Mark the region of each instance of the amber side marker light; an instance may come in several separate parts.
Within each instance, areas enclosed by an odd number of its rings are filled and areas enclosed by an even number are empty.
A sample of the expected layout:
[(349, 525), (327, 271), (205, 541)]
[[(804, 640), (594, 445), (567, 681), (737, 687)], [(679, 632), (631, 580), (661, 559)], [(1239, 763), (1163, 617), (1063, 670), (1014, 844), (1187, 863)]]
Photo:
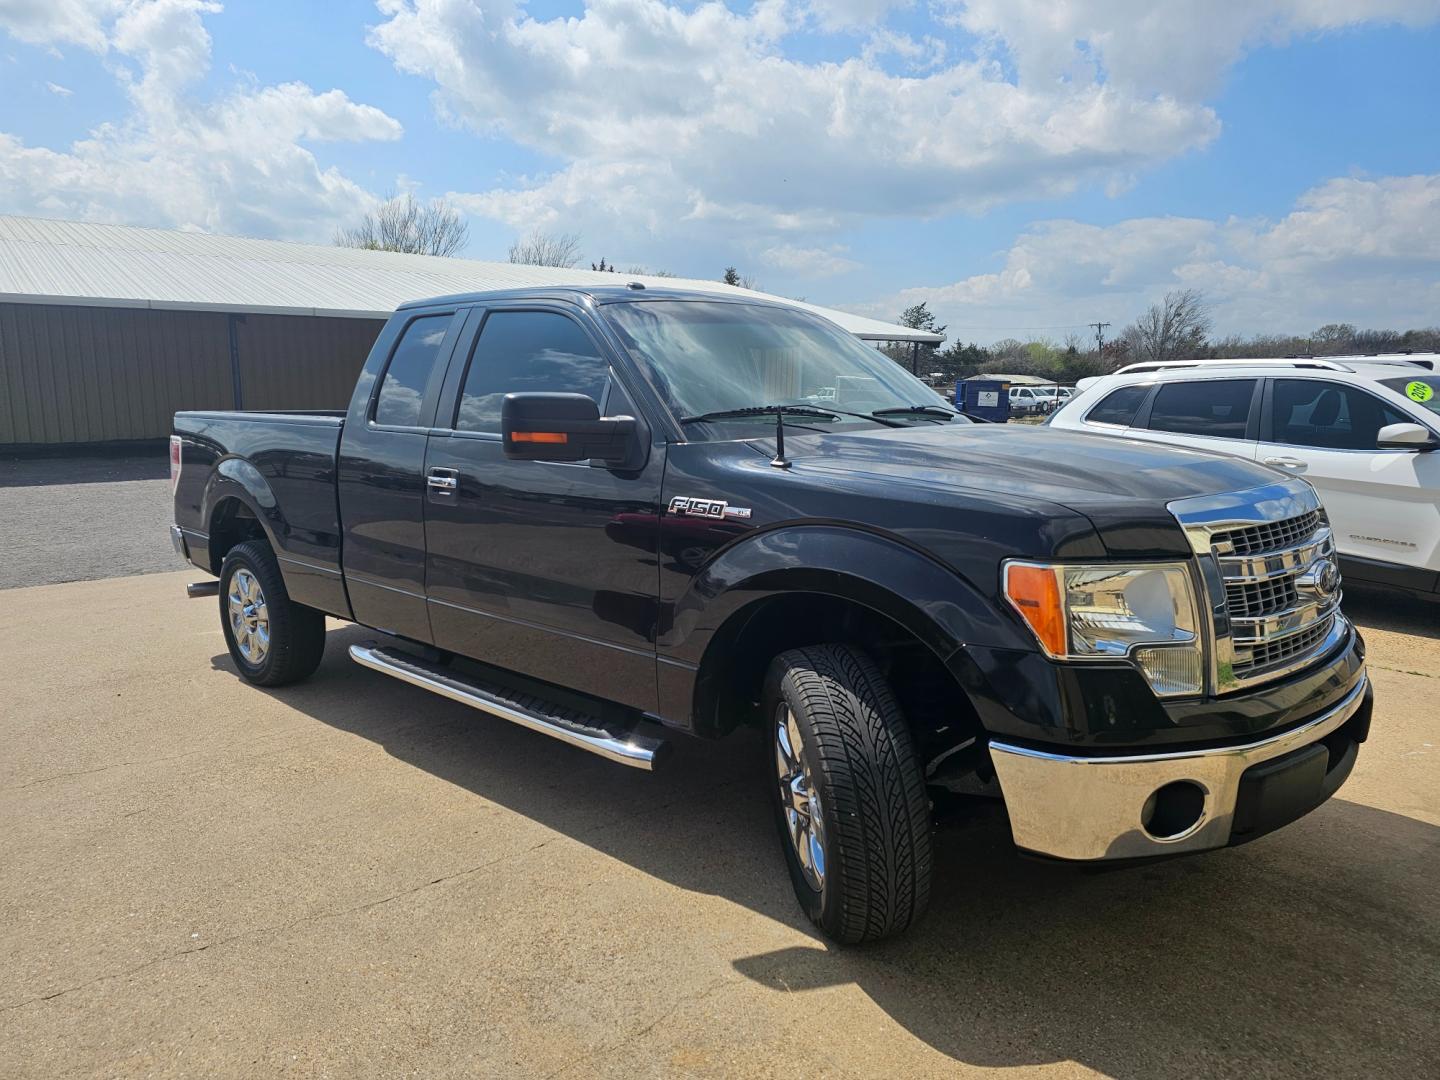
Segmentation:
[(1010, 563), (1006, 569), (1004, 583), (1006, 598), (1030, 627), (1047, 654), (1058, 657), (1066, 655), (1067, 649), (1066, 617), (1062, 606), (1057, 572), (1055, 568)]
[(512, 441), (518, 443), (566, 444), (568, 440), (568, 433), (558, 432), (524, 432), (516, 431), (511, 433)]

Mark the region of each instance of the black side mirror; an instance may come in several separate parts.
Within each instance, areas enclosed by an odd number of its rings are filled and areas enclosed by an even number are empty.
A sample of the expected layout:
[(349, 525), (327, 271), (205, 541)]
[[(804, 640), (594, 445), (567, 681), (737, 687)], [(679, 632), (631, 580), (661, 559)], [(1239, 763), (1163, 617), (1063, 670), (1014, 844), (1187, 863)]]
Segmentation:
[(597, 402), (582, 393), (507, 393), (502, 402), (501, 425), (504, 452), (509, 459), (577, 462), (589, 459), (599, 459), (611, 464), (622, 465), (628, 460), (636, 425), (635, 418), (627, 416), (600, 418)]
[(1387, 425), (1378, 431), (1377, 448), (1423, 452), (1435, 450), (1440, 443), (1429, 429), (1420, 424), (1407, 422)]

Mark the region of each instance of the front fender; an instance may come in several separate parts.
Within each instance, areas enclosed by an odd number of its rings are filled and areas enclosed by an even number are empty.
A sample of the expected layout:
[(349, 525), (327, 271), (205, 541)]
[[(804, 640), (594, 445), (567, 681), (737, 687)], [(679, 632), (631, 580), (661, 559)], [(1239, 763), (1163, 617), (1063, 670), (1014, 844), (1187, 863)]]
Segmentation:
[(751, 533), (724, 549), (692, 579), (683, 594), (667, 605), (658, 644), (662, 659), (686, 666), (699, 666), (714, 633), (736, 612), (757, 600), (783, 593), (805, 592), (837, 596), (871, 608), (904, 627), (945, 662), (967, 643), (1033, 651), (1034, 643), (1023, 638), (1016, 624), (1001, 610), (992, 593), (998, 582), (981, 587), (933, 558), (893, 537), (854, 528), (828, 525), (802, 525)]

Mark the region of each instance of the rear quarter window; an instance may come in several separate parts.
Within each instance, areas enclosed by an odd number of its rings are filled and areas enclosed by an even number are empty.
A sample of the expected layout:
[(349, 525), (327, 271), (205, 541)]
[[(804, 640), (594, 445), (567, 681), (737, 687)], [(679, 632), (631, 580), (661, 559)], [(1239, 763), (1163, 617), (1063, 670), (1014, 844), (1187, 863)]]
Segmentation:
[(408, 324), (394, 350), (387, 366), (376, 402), (373, 420), (376, 424), (392, 426), (418, 426), (421, 421), (421, 413), (425, 390), (453, 317), (448, 314), (418, 317)]
[(1107, 395), (1085, 416), (1086, 422), (1122, 426), (1129, 426), (1151, 388), (1151, 384), (1139, 384), (1118, 388)]

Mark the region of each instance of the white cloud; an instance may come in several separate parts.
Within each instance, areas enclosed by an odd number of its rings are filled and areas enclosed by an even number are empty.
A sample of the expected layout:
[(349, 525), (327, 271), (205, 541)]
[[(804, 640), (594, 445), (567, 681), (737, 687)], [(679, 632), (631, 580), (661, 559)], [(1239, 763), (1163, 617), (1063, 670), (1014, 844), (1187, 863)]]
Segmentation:
[(62, 85), (47, 80), (45, 84), (47, 90), (56, 96), (65, 97), (69, 97), (73, 94), (72, 90)]
[[(0, 132), (0, 186), (9, 212), (15, 212), (322, 240), (375, 201), (372, 194), (334, 169), (323, 169), (303, 143), (331, 140), (395, 140), (403, 134), (400, 124), (378, 108), (352, 101), (340, 89), (318, 93), (299, 82), (264, 87), (242, 86), (211, 102), (196, 102), (193, 87), (210, 66), (211, 41), (202, 19), (220, 6), (203, 0), (136, 0), (126, 5), (61, 3), (49, 23), (13, 0), (0, 0), (0, 25), (33, 42), (77, 41), (111, 56), (110, 67), (129, 101), (129, 113), (103, 124), (64, 150), (28, 145), (15, 134)], [(98, 26), (98, 45), (86, 38)]]
[(914, 7), (913, 0), (805, 0), (804, 8), (823, 29), (838, 30), (872, 26), (880, 22), (893, 10)]
[(75, 44), (97, 53), (104, 53), (109, 45), (105, 25), (123, 6), (123, 0), (0, 0), (0, 26), (19, 41), (37, 45)]
[(761, 259), (767, 265), (802, 278), (816, 278), (836, 276), (859, 268), (862, 264), (844, 255), (845, 248), (837, 246), (830, 248), (806, 247), (789, 244), (782, 244), (768, 248), (761, 253)]
[[(1440, 16), (1440, 0), (1261, 0), (1219, 6), (1212, 0), (940, 0), (938, 33), (912, 37), (884, 25), (889, 13), (909, 0), (761, 0), (740, 13), (712, 0), (683, 8), (663, 0), (587, 0), (579, 17), (534, 18), (521, 0), (378, 0), (382, 19), (368, 39), (402, 71), (434, 81), (444, 115), (560, 159), (557, 171), (462, 196), (468, 208), (521, 230), (543, 223), (642, 245), (659, 230), (715, 242), (740, 227), (760, 243), (789, 243), (800, 232), (825, 234), (874, 216), (928, 217), (983, 210), (1002, 201), (1057, 196), (1092, 184), (1118, 197), (1150, 166), (1210, 143), (1220, 127), (1205, 98), (1247, 47), (1369, 22), (1423, 23)], [(816, 28), (859, 30), (858, 54), (839, 61), (804, 61), (786, 54), (789, 39)], [(900, 76), (881, 65), (889, 57), (910, 71)]]
[(1218, 120), (1205, 105), (1124, 92), (1097, 78), (1072, 83), (1009, 81), (1000, 65), (984, 57), (959, 59), (919, 77), (890, 75), (874, 63), (875, 50), (934, 56), (935, 46), (877, 34), (872, 53), (836, 62), (806, 62), (785, 57), (780, 43), (799, 24), (784, 0), (762, 0), (744, 15), (712, 1), (687, 10), (656, 0), (589, 0), (580, 18), (536, 19), (511, 0), (381, 0), (382, 21), (369, 38), (402, 71), (434, 80), (443, 112), (483, 132), (502, 135), (568, 163), (551, 175), (472, 195), (467, 205), (522, 230), (537, 221), (624, 238), (652, 226), (719, 229), (734, 224), (776, 237), (802, 229), (829, 229), (872, 215), (928, 216), (981, 209), (1005, 200), (1062, 194), (1084, 184), (1122, 177), (1206, 143), (1218, 132)]
[(1112, 334), (1167, 291), (1188, 286), (1202, 289), (1213, 303), (1219, 333), (1304, 331), (1327, 322), (1344, 321), (1366, 326), (1402, 328), (1435, 325), (1440, 307), (1440, 174), (1399, 177), (1333, 179), (1301, 195), (1293, 211), (1278, 222), (1165, 217), (1132, 219), (1102, 227), (1064, 219), (1033, 224), (1006, 252), (1002, 269), (941, 286), (911, 288), (865, 311), (883, 317), (923, 300), (951, 327), (950, 337), (986, 342), (1033, 332), (1058, 337), (1098, 319), (1113, 322)]
[(1300, 34), (1340, 30), (1370, 22), (1418, 25), (1440, 18), (1440, 4), (1433, 0), (1246, 0), (1242, 3), (1219, 0), (1057, 0), (940, 0), (940, 9), (949, 22), (988, 39), (1014, 59), (1022, 80), (1090, 79), (1102, 70), (1112, 85), (1143, 94), (1165, 94), (1180, 100), (1198, 100), (1213, 91), (1230, 67), (1250, 46), (1282, 43)]

